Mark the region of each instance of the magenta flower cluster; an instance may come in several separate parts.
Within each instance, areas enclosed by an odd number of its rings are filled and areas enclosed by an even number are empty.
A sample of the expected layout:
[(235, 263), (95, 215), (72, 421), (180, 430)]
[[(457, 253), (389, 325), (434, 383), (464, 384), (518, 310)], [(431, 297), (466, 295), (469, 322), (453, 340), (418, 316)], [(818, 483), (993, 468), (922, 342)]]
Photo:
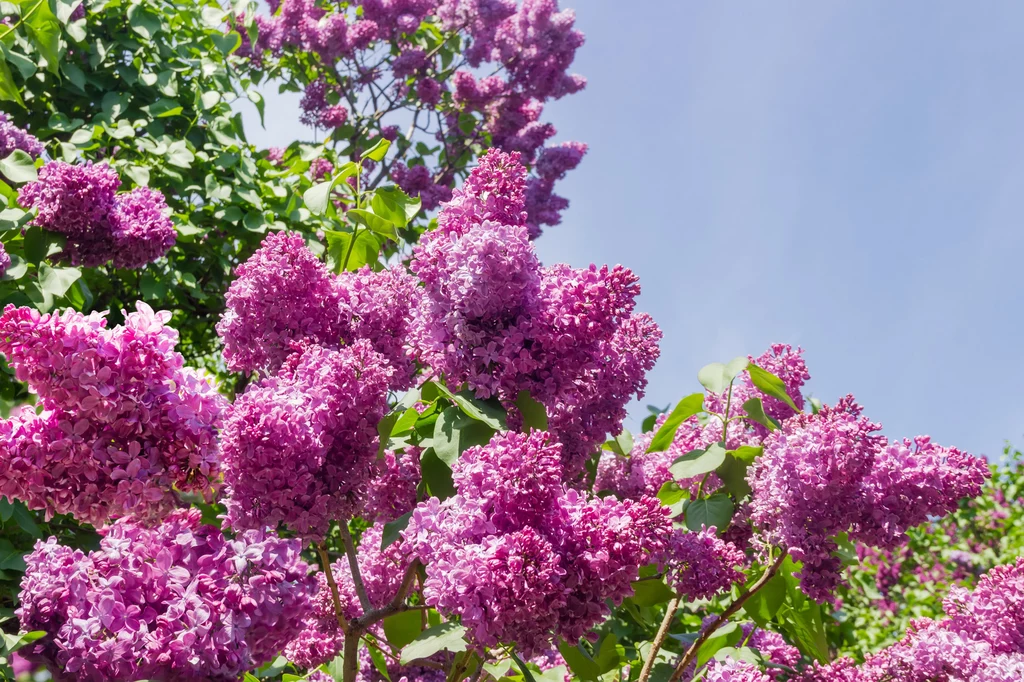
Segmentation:
[[(330, 130), (346, 125), (352, 112), (342, 104), (343, 88), (366, 89), (374, 95), (422, 108), (439, 110), (436, 128), (422, 129), (444, 142), (445, 132), (459, 131), (460, 117), (471, 113), (482, 120), (482, 130), (497, 148), (521, 153), (526, 163), (536, 163), (537, 176), (530, 180), (527, 206), (530, 234), (539, 235), (541, 225), (556, 225), (569, 202), (553, 193), (554, 183), (580, 162), (587, 145), (573, 142), (547, 148), (543, 145), (557, 133), (553, 125), (540, 121), (544, 102), (580, 91), (587, 84), (583, 77), (568, 73), (577, 50), (584, 42), (583, 34), (574, 28), (575, 16), (571, 10), (560, 11), (555, 0), (525, 0), (520, 7), (514, 0), (361, 0), (350, 7), (331, 11), (310, 0), (285, 0), (274, 5), (270, 16), (257, 15), (258, 40), (253, 46), (246, 35), (240, 52), (260, 67), (266, 54), (312, 53), (341, 83), (330, 85), (323, 74), (310, 76), (301, 103), (301, 121), (307, 125)], [(395, 162), (391, 178), (409, 194), (420, 197), (428, 211), (449, 197), (455, 175), (449, 171)], [(464, 67), (452, 74), (438, 50), (427, 51), (415, 36), (424, 20), (435, 20), (443, 31), (458, 34), (464, 42)], [(392, 49), (390, 57), (379, 60), (381, 44)], [(386, 86), (379, 83), (386, 74), (394, 79)], [(491, 75), (479, 78), (473, 73), (485, 70)]]
[(980, 580), (973, 594), (955, 587), (944, 601), (947, 618), (937, 621), (923, 619), (914, 622), (904, 639), (867, 659), (862, 665), (845, 657), (827, 665), (816, 665), (798, 678), (802, 682), (880, 682), (884, 680), (899, 680), (903, 682), (932, 682), (936, 680), (955, 682), (1013, 682), (1024, 679), (1024, 558), (1018, 558), (1014, 563), (994, 568)]
[(364, 339), (336, 350), (312, 345), (298, 346), (276, 375), (253, 385), (238, 399), (221, 432), (221, 453), (229, 495), (226, 502), (228, 523), (237, 530), (282, 525), (310, 540), (322, 540), (332, 520), (348, 519), (364, 501), (377, 453), (377, 424), (387, 411), (386, 394), (393, 372)]
[(19, 192), (19, 201), (24, 207), (37, 209), (32, 224), (62, 235), (67, 239), (62, 258), (76, 265), (95, 267), (112, 261), (115, 267), (138, 268), (164, 255), (175, 244), (176, 234), (164, 197), (160, 192), (143, 187), (116, 195), (121, 180), (113, 169), (105, 165), (73, 165), (60, 161), (50, 161), (39, 170), (38, 179), (23, 186)]
[(274, 373), (291, 352), (293, 343), (299, 341), (332, 347), (362, 339), (369, 341), (393, 368), (392, 388), (399, 389), (409, 386), (416, 367), (405, 342), (409, 334), (410, 309), (417, 294), (416, 282), (399, 268), (375, 273), (366, 268), (358, 272), (334, 276), (309, 250), (298, 233), (276, 233), (268, 236), (258, 250), (235, 271), (237, 276), (225, 296), (226, 309), (216, 328), (224, 346), (224, 358), (229, 369), (236, 371)]
[(693, 600), (708, 599), (746, 578), (741, 569), (747, 562), (744, 553), (731, 544), (718, 537), (716, 529), (712, 527), (696, 532), (675, 531), (670, 537), (664, 560), (667, 565), (665, 573), (666, 582), (674, 588), (676, 592)]
[(44, 150), (43, 144), (33, 135), (15, 125), (6, 113), (0, 111), (0, 159), (7, 157), (16, 150), (20, 150), (35, 158), (41, 156)]
[(549, 409), (551, 432), (562, 442), (567, 476), (574, 477), (580, 472), (584, 461), (608, 433), (620, 430), (626, 403), (634, 396), (640, 396), (659, 353), (660, 330), (649, 316), (632, 312), (639, 289), (636, 276), (622, 266), (578, 269), (563, 265), (540, 267), (525, 226), (525, 173), (516, 156), (491, 149), (438, 217), (438, 229), (425, 235), (415, 249), (411, 268), (425, 284), (412, 340), (423, 361), (453, 384), (466, 383), (480, 397), (495, 397), (512, 404), (520, 391), (526, 391)]
[(4, 277), (11, 265), (12, 260), (6, 249), (2, 243), (0, 243), (0, 278)]
[(546, 433), (534, 431), (530, 435), (507, 432), (495, 436), (487, 446), (468, 448), (452, 469), (458, 495), (441, 502), (435, 497), (417, 507), (403, 536), (409, 551), (426, 565), (427, 577), (423, 587), (426, 602), (448, 615), (458, 615), (477, 647), (514, 642), (525, 655), (550, 649), (553, 633), (575, 642), (608, 613), (607, 601), (617, 602), (629, 594), (639, 568), (659, 556), (672, 530), (664, 509), (653, 499), (622, 502), (591, 497), (562, 485), (561, 446), (550, 441)]
[(107, 330), (103, 314), (86, 315), (70, 310), (60, 314), (42, 314), (31, 308), (7, 307), (0, 319), (0, 350), (15, 373), (38, 397), (37, 410), (27, 409), (0, 424), (0, 494), (51, 514), (71, 514), (81, 521), (102, 525), (108, 518), (133, 514), (141, 518), (158, 518), (178, 505), (178, 492), (211, 496), (221, 472), (216, 451), (216, 436), (228, 403), (205, 379), (183, 365), (182, 356), (174, 351), (178, 332), (166, 326), (170, 312), (156, 312), (140, 301), (135, 312), (126, 314), (124, 324)]
[(781, 429), (764, 438), (764, 453), (755, 460), (747, 475), (753, 491), (751, 519), (769, 542), (788, 548), (793, 557), (803, 562), (800, 585), (807, 594), (820, 602), (831, 601), (840, 577), (841, 562), (835, 555), (835, 536), (847, 531), (851, 539), (873, 546), (892, 548), (901, 540), (906, 529), (953, 510), (962, 497), (977, 495), (989, 473), (985, 461), (955, 449), (936, 446), (927, 437), (891, 442), (877, 433), (881, 426), (861, 417), (861, 408), (848, 396), (835, 406), (823, 408), (817, 415), (799, 415), (786, 421)]
[(47, 665), (59, 681), (90, 680), (98, 682), (148, 679), (234, 682), (244, 672), (272, 660), (297, 631), (298, 622), (307, 609), (312, 584), (297, 541), (282, 540), (258, 531), (248, 531), (228, 540), (216, 527), (201, 525), (199, 510), (178, 510), (152, 529), (130, 520), (119, 521), (102, 532), (99, 549), (87, 553), (57, 544), (55, 537), (39, 543), (28, 557), (17, 614), (23, 631), (44, 630), (49, 635), (19, 652), (34, 663)]

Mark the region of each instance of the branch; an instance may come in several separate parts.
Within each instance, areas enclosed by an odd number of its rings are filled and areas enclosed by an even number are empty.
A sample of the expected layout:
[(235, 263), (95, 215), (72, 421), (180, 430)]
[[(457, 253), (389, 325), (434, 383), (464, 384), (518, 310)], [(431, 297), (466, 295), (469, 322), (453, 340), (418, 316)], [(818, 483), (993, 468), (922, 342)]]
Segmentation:
[(668, 682), (679, 682), (686, 668), (695, 660), (700, 648), (729, 618), (740, 610), (745, 602), (754, 594), (764, 587), (775, 575), (788, 554), (788, 549), (783, 551), (777, 559), (751, 587), (751, 588), (742, 594), (705, 629), (700, 634), (687, 650)]
[(317, 551), (319, 555), (329, 588), (330, 589), (338, 623), (343, 633), (348, 633), (349, 627), (344, 615), (337, 584), (334, 578), (329, 559), (326, 550), (325, 545), (322, 543), (317, 546)]
[(655, 638), (652, 643), (651, 649), (645, 661), (637, 682), (647, 682), (653, 668), (658, 653), (662, 647), (667, 637), (671, 625), (680, 604), (681, 598), (677, 597), (669, 602), (665, 616)]
[[(358, 560), (354, 543), (346, 523), (339, 523), (339, 528), (344, 542), (356, 592), (364, 615), (371, 611), (372, 607), (367, 595), (358, 564)], [(353, 234), (352, 242), (354, 243), (356, 234)], [(351, 249), (352, 243), (348, 252), (351, 253)], [(346, 255), (346, 266), (348, 258)]]

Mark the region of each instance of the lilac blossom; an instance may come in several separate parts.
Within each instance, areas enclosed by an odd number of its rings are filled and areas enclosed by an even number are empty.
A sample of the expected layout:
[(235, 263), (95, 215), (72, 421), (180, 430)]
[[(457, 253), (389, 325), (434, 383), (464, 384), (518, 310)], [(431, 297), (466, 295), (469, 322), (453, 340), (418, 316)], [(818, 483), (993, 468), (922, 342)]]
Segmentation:
[(182, 356), (174, 351), (178, 332), (166, 326), (170, 312), (156, 312), (140, 301), (135, 312), (126, 314), (124, 325), (107, 330), (103, 314), (86, 315), (71, 310), (46, 315), (29, 308), (7, 307), (0, 319), (0, 349), (19, 381), (24, 381), (39, 397), (37, 410), (25, 410), (0, 423), (0, 495), (25, 502), (32, 509), (42, 509), (48, 516), (66, 513), (98, 526), (110, 518), (132, 514), (143, 519), (157, 518), (177, 506), (179, 492), (211, 497), (218, 485), (220, 466), (216, 451), (216, 435), (228, 404), (203, 377), (183, 366)]
[(152, 529), (124, 519), (103, 531), (98, 550), (87, 553), (57, 544), (56, 538), (38, 542), (27, 559), (17, 614), (23, 631), (44, 630), (48, 635), (19, 652), (32, 662), (45, 664), (60, 682), (84, 679), (102, 681), (157, 679), (236, 681), (246, 671), (270, 661), (299, 628), (312, 586), (297, 540), (282, 540), (259, 531), (247, 531), (228, 541), (216, 527), (202, 525), (198, 509), (178, 510)]
[(333, 350), (317, 346), (299, 346), (277, 374), (251, 386), (237, 401), (221, 432), (221, 452), (229, 496), (226, 502), (228, 523), (236, 529), (284, 526), (308, 540), (322, 540), (331, 521), (347, 519), (364, 503), (378, 450), (376, 425), (387, 411), (386, 394), (393, 372), (365, 340)]
[(33, 135), (15, 125), (6, 113), (0, 112), (0, 158), (5, 158), (17, 150), (23, 151), (33, 158), (41, 156), (44, 150), (43, 144)]

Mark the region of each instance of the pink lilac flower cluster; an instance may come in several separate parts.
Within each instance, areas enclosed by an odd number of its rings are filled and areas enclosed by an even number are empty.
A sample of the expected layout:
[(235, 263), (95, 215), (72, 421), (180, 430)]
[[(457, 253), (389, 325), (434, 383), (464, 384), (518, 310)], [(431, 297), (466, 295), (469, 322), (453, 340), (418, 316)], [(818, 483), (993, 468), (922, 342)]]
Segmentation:
[(334, 276), (309, 250), (300, 234), (283, 232), (269, 235), (258, 250), (236, 270), (236, 277), (225, 297), (226, 309), (217, 325), (217, 331), (224, 345), (225, 364), (233, 371), (275, 373), (292, 350), (292, 342), (301, 341), (331, 347), (367, 339), (393, 368), (392, 389), (409, 387), (416, 366), (405, 343), (410, 323), (410, 310), (418, 294), (415, 279), (397, 267), (377, 274), (365, 268), (357, 272)]
[(675, 531), (671, 536), (665, 554), (667, 566), (665, 573), (666, 582), (674, 588), (676, 592), (692, 600), (708, 599), (746, 578), (739, 568), (747, 564), (744, 553), (731, 544), (718, 537), (715, 527), (710, 527), (697, 532)]
[(849, 395), (833, 407), (825, 407), (816, 415), (799, 415), (785, 421), (781, 429), (764, 438), (764, 453), (754, 461), (747, 475), (752, 489), (751, 518), (769, 542), (788, 548), (793, 557), (803, 562), (800, 585), (809, 596), (821, 602), (834, 600), (833, 592), (840, 581), (841, 562), (835, 555), (835, 536), (847, 531), (851, 539), (873, 546), (891, 548), (904, 538), (905, 529), (955, 509), (960, 498), (977, 495), (989, 473), (985, 461), (953, 448), (938, 447), (926, 437), (893, 442), (876, 433), (881, 427), (861, 416), (861, 409)]
[(227, 540), (217, 527), (202, 525), (198, 509), (175, 511), (154, 529), (124, 519), (103, 530), (98, 550), (87, 553), (57, 544), (56, 538), (38, 542), (27, 558), (17, 614), (23, 631), (44, 630), (48, 635), (19, 652), (34, 663), (47, 665), (59, 681), (83, 680), (110, 681), (154, 679), (234, 681), (246, 671), (270, 661), (297, 632), (313, 586), (297, 540), (284, 540), (252, 530)]
[(646, 387), (646, 375), (658, 358), (661, 332), (649, 316), (632, 312), (639, 289), (636, 276), (622, 266), (578, 269), (563, 265), (541, 267), (525, 228), (525, 173), (516, 156), (491, 149), (438, 216), (438, 229), (426, 234), (415, 249), (411, 268), (425, 284), (412, 339), (424, 362), (453, 384), (467, 383), (479, 398), (495, 396), (509, 405), (522, 390), (548, 408), (551, 432), (562, 442), (567, 476), (577, 477), (587, 457), (609, 432), (620, 431), (626, 403)]
[(36, 137), (15, 125), (6, 113), (0, 111), (0, 158), (5, 158), (16, 150), (20, 150), (35, 158), (43, 154), (44, 146)]
[(948, 618), (937, 621), (922, 619), (914, 622), (903, 640), (872, 656), (860, 665), (847, 657), (827, 665), (816, 664), (798, 679), (802, 682), (881, 682), (886, 679), (904, 682), (931, 682), (938, 680), (953, 682), (1017, 682), (1024, 674), (1024, 558), (1018, 558), (1015, 563), (994, 568), (980, 580), (973, 593), (955, 588), (944, 601)]
[(371, 522), (378, 521), (384, 523), (391, 522), (409, 512), (417, 505), (417, 487), (421, 479), (420, 468), (420, 448), (409, 447), (401, 454), (389, 450), (385, 451), (383, 459), (377, 461), (375, 476), (370, 480), (365, 503), (359, 514)]
[[(392, 96), (418, 109), (439, 110), (435, 128), (423, 128), (428, 136), (445, 142), (445, 130), (458, 132), (466, 114), (480, 117), (482, 130), (500, 150), (520, 152), (527, 163), (536, 163), (537, 174), (530, 182), (527, 203), (530, 235), (538, 236), (542, 225), (556, 225), (569, 202), (553, 193), (554, 183), (579, 164), (587, 145), (573, 142), (547, 148), (543, 145), (557, 133), (553, 125), (541, 122), (544, 102), (581, 91), (587, 80), (569, 72), (577, 50), (584, 42), (583, 34), (574, 28), (575, 16), (571, 10), (559, 11), (557, 0), (525, 0), (520, 7), (514, 0), (363, 0), (330, 12), (312, 0), (286, 0), (272, 5), (270, 15), (255, 16), (259, 37), (253, 46), (245, 35), (240, 53), (261, 67), (266, 55), (315, 54), (323, 73), (310, 75), (301, 103), (303, 124), (329, 130), (345, 124), (353, 113), (338, 101), (343, 87), (367, 88), (375, 97)], [(408, 193), (421, 198), (428, 211), (447, 198), (456, 175), (396, 161), (392, 179)], [(435, 20), (443, 31), (461, 36), (466, 65), (449, 77), (448, 67), (435, 49), (428, 52), (414, 36), (424, 20)], [(393, 81), (384, 87), (378, 83), (389, 67)], [(382, 43), (389, 47), (390, 56), (381, 62), (379, 56)], [(338, 85), (329, 84), (324, 74), (330, 73), (340, 80)], [(473, 71), (482, 69), (493, 73), (478, 79)], [(361, 56), (363, 51), (377, 50), (369, 60)], [(388, 129), (375, 116), (372, 125)], [(454, 147), (445, 151), (456, 156), (461, 150)], [(364, 64), (382, 62), (371, 68)]]
[(68, 513), (83, 521), (101, 526), (108, 518), (132, 514), (143, 519), (158, 518), (178, 505), (178, 492), (211, 496), (220, 476), (216, 434), (228, 406), (225, 399), (203, 378), (183, 365), (182, 356), (174, 351), (178, 332), (166, 326), (170, 312), (156, 312), (140, 301), (136, 311), (125, 315), (125, 324), (107, 330), (103, 313), (84, 314), (72, 311), (44, 315), (33, 309), (8, 306), (0, 318), (0, 349), (18, 378), (39, 396), (36, 410), (26, 410), (0, 423), (0, 495), (25, 502), (30, 508), (44, 510), (48, 515)]
[(637, 578), (639, 568), (661, 555), (672, 529), (663, 508), (651, 497), (637, 502), (592, 498), (562, 485), (561, 446), (550, 441), (546, 433), (535, 431), (528, 435), (508, 432), (496, 435), (488, 445), (468, 448), (452, 468), (458, 494), (442, 502), (435, 497), (417, 507), (402, 536), (409, 550), (426, 565), (425, 601), (448, 615), (459, 615), (473, 643), (480, 647), (513, 642), (527, 656), (550, 649), (553, 634), (575, 642), (608, 612), (607, 601), (617, 602), (631, 593), (631, 582)]
[(111, 261), (116, 267), (139, 268), (163, 256), (175, 244), (176, 234), (164, 196), (160, 192), (143, 187), (117, 195), (120, 180), (116, 172), (107, 165), (73, 165), (60, 161), (50, 161), (39, 170), (38, 179), (23, 186), (19, 192), (19, 201), (23, 206), (38, 210), (32, 224), (65, 236), (67, 241), (61, 258), (74, 264), (95, 267)]
[(379, 446), (376, 426), (387, 410), (387, 390), (393, 372), (365, 339), (336, 350), (310, 345), (297, 347), (277, 375), (252, 386), (237, 400), (221, 432), (221, 453), (229, 495), (226, 502), (228, 524), (237, 529), (285, 526), (309, 540), (323, 539), (331, 520), (348, 519), (364, 500)]
[(309, 172), (314, 181), (320, 181), (332, 173), (334, 169), (333, 165), (327, 158), (319, 157), (312, 161)]
[[(750, 362), (780, 378), (784, 383), (787, 393), (799, 410), (803, 410), (805, 402), (800, 389), (811, 378), (802, 356), (804, 350), (799, 347), (795, 350), (788, 344), (773, 344), (766, 352), (757, 357), (749, 357)], [(729, 417), (746, 414), (742, 406), (748, 399), (761, 398), (766, 415), (780, 423), (798, 413), (782, 400), (761, 393), (754, 385), (747, 371), (743, 371), (733, 384), (729, 406)], [(705, 399), (705, 409), (709, 412), (721, 415), (725, 413), (728, 395), (709, 392)], [(767, 428), (747, 421), (747, 426), (761, 436), (767, 435)]]
[(701, 679), (707, 682), (772, 682), (772, 678), (754, 664), (747, 661), (740, 661), (727, 656), (724, 660), (711, 659), (708, 664), (705, 672)]
[[(298, 633), (284, 648), (284, 655), (291, 661), (304, 668), (313, 668), (331, 660), (342, 650), (344, 636), (339, 626), (332, 593), (324, 572), (316, 574), (317, 587), (310, 601), (311, 605)], [(382, 550), (383, 524), (377, 524), (364, 530), (357, 549), (357, 559), (360, 573), (370, 605), (374, 608), (381, 608), (394, 599), (399, 590), (410, 561), (400, 541), (393, 543)], [(332, 564), (332, 572), (338, 591), (339, 600), (346, 620), (352, 620), (364, 615), (356, 590), (349, 561), (344, 558)]]
[(0, 278), (5, 276), (12, 263), (12, 259), (5, 249), (4, 245), (0, 242)]

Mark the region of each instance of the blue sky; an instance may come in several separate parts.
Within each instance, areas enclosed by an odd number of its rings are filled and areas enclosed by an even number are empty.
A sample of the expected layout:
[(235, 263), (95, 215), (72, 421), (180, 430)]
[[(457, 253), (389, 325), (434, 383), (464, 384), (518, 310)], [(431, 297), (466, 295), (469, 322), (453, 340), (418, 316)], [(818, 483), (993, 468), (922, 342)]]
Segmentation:
[[(1024, 252), (1024, 42), (1021, 38), (1024, 5), (1014, 2), (643, 2), (629, 6), (605, 0), (576, 0), (577, 24), (588, 36), (573, 68), (590, 79), (585, 92), (548, 105), (547, 116), (560, 130), (559, 140), (579, 139), (591, 145), (587, 158), (558, 188), (573, 203), (560, 226), (549, 228), (537, 245), (545, 263), (623, 263), (638, 273), (645, 289), (639, 307), (653, 315), (665, 331), (661, 359), (651, 376), (646, 398), (632, 410), (639, 420), (647, 402), (664, 405), (698, 389), (695, 374), (702, 365), (764, 350), (774, 340), (803, 346), (812, 376), (809, 392), (826, 402), (852, 392), (891, 437), (930, 433), (939, 443), (996, 456), (1006, 439), (1024, 445), (1024, 366), (1020, 352), (1024, 297), (1017, 270)], [(247, 111), (248, 137), (260, 147), (289, 142), (296, 130), (297, 98), (268, 93), (267, 130)]]

